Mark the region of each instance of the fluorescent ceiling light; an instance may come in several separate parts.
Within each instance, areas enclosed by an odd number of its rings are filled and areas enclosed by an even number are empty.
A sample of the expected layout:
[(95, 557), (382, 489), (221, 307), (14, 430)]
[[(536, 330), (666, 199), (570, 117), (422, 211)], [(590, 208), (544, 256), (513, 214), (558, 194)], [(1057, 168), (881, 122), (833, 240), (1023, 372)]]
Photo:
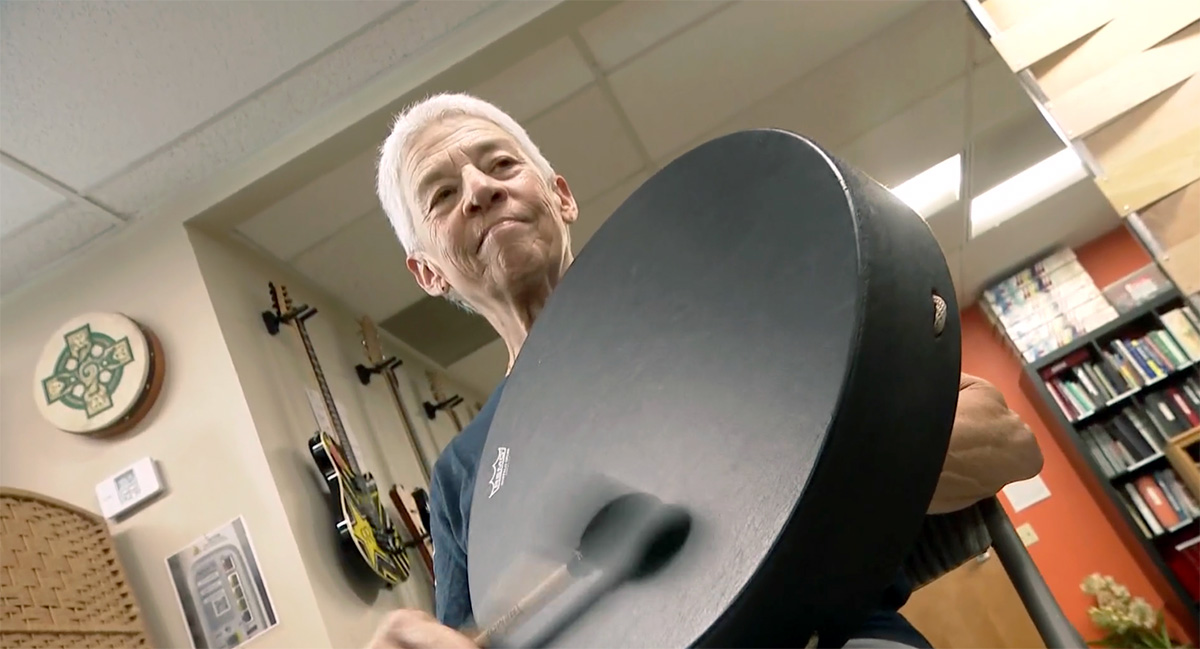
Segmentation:
[[(970, 206), (971, 236), (976, 236), (1027, 210), (1073, 184), (1087, 178), (1088, 173), (1082, 161), (1071, 148), (1067, 148), (1033, 165), (974, 198)], [(959, 201), (962, 176), (962, 155), (956, 154), (892, 189), (893, 193), (925, 219)]]
[(899, 198), (925, 219), (959, 200), (960, 194), (962, 169), (961, 164), (961, 154), (957, 154), (892, 189), (892, 193)]
[(1075, 183), (1087, 178), (1088, 174), (1082, 162), (1072, 148), (1066, 148), (1024, 170), (974, 198), (971, 202), (970, 214), (971, 236), (976, 236), (1027, 210), (1035, 205)]

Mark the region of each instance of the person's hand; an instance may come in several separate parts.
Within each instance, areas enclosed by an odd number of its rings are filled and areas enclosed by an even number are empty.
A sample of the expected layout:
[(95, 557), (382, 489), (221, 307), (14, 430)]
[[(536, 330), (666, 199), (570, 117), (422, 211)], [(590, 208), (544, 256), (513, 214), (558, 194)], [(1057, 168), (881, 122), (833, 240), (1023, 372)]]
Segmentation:
[(958, 402), (947, 454), (928, 513), (939, 514), (960, 510), (997, 493), (1007, 484), (1033, 477), (1043, 469), (1043, 458), (1034, 433), (1008, 405), (1003, 394), (986, 380), (963, 373), (960, 377)]
[(471, 639), (456, 630), (441, 624), (425, 611), (413, 609), (401, 609), (391, 613), (381, 622), (369, 644), (367, 649), (478, 649)]

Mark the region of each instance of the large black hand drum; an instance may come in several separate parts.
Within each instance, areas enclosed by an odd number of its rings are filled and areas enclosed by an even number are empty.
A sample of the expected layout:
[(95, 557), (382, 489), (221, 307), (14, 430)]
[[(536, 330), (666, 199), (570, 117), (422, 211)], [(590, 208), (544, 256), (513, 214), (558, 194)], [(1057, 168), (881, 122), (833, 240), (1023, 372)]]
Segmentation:
[(923, 220), (880, 185), (799, 135), (760, 129), (721, 137), (688, 152), (648, 180), (614, 213), (581, 252), (536, 322), (507, 382), (486, 445), (470, 515), (469, 576), (477, 619), (482, 625), (503, 615), (511, 601), (492, 596), (514, 569), (534, 558), (572, 566), (563, 602), (616, 567), (576, 554), (584, 526), (605, 502), (628, 493), (688, 514), (691, 523), (653, 571), (626, 571), (554, 638), (553, 645), (582, 647), (803, 646), (815, 630), (828, 637), (861, 623), (896, 576), (929, 505), (947, 448), (956, 405), (960, 366), (960, 336), (954, 290), (942, 252)]

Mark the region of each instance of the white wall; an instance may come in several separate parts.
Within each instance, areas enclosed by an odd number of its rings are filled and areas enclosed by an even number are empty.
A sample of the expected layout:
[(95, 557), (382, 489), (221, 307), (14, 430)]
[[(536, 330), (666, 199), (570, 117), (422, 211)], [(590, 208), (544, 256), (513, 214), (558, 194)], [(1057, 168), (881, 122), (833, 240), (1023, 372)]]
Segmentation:
[[(352, 367), (363, 359), (355, 318), (332, 297), (314, 290), (253, 251), (202, 232), (189, 232), (178, 220), (138, 226), (2, 304), (0, 319), (0, 483), (45, 494), (97, 512), (94, 484), (146, 455), (159, 460), (167, 495), (111, 528), (155, 646), (184, 647), (190, 644), (165, 565), (166, 557), (235, 516), (244, 515), (280, 619), (276, 628), (253, 641), (256, 648), (333, 647), (363, 646), (382, 615), (400, 605), (432, 610), (432, 588), (414, 553), (412, 578), (392, 591), (360, 587), (342, 571), (322, 484), (317, 479), (305, 443), (316, 427), (303, 388), (314, 385), (296, 335), (268, 336), (258, 314), (270, 306), (267, 279), (285, 282), (294, 298), (318, 306), (319, 314), (308, 322), (325, 373), (363, 450), (361, 459), (385, 491), (395, 482), (409, 489), (424, 484), (384, 380), (362, 386)], [(167, 369), (162, 394), (149, 416), (133, 430), (115, 438), (95, 439), (59, 431), (42, 419), (33, 400), (34, 366), (49, 336), (65, 321), (86, 311), (119, 311), (150, 327), (161, 340)], [(385, 340), (385, 351), (404, 359), (402, 390), (419, 435), (434, 456), (456, 433), (446, 416), (429, 422), (419, 404), (430, 397), (424, 374), (429, 365)], [(470, 400), (480, 396), (450, 385)]]
[[(207, 532), (237, 516), (244, 516), (279, 616), (279, 625), (253, 642), (256, 649), (330, 646), (331, 639), (318, 609), (318, 599), (303, 570), (302, 550), (290, 533), (281, 498), (236, 375), (185, 231), (179, 224), (144, 225), (73, 263), (37, 286), (2, 304), (0, 321), (0, 484), (41, 492), (99, 513), (94, 494), (94, 484), (147, 454), (159, 461), (168, 491), (164, 497), (111, 529), (155, 646), (186, 647), (190, 644), (165, 565), (165, 558)], [(41, 418), (33, 400), (34, 365), (49, 336), (65, 321), (85, 311), (120, 311), (150, 327), (162, 341), (167, 374), (160, 399), (146, 419), (134, 429), (116, 439), (92, 439), (56, 430)]]
[[(345, 572), (333, 532), (333, 519), (326, 507), (325, 492), (307, 449), (307, 441), (317, 428), (305, 392), (317, 386), (297, 332), (286, 326), (273, 338), (265, 330), (259, 313), (271, 307), (268, 282), (285, 285), (294, 303), (317, 307), (318, 314), (304, 322), (331, 392), (344, 410), (341, 417), (357, 442), (356, 454), (361, 465), (373, 473), (384, 498), (392, 483), (408, 488), (426, 486), (384, 379), (377, 377), (366, 387), (357, 378), (353, 366), (365, 361), (356, 317), (334, 298), (256, 251), (223, 236), (193, 229), (188, 232), (221, 330), (273, 476), (279, 488), (290, 529), (298, 546), (325, 624), (336, 646), (362, 646), (382, 615), (399, 606), (432, 610), (432, 588), (415, 552), (412, 556), (413, 577), (389, 592)], [(404, 351), (391, 346), (385, 350), (405, 361), (399, 370), (406, 402), (417, 436), (434, 457), (456, 432), (444, 415), (431, 422), (424, 417), (419, 403), (430, 396), (412, 384), (424, 385), (426, 366)]]

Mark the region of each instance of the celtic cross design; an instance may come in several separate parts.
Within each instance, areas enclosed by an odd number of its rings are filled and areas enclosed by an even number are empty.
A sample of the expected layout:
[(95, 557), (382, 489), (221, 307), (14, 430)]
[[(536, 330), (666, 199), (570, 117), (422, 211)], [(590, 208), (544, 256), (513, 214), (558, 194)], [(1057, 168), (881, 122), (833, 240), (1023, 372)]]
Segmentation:
[(111, 396), (121, 382), (124, 367), (133, 361), (133, 352), (127, 336), (118, 341), (100, 332), (93, 332), (88, 323), (64, 335), (65, 345), (56, 362), (52, 375), (42, 380), (45, 397), (48, 404), (59, 402), (72, 409), (85, 411), (89, 419), (113, 407)]

